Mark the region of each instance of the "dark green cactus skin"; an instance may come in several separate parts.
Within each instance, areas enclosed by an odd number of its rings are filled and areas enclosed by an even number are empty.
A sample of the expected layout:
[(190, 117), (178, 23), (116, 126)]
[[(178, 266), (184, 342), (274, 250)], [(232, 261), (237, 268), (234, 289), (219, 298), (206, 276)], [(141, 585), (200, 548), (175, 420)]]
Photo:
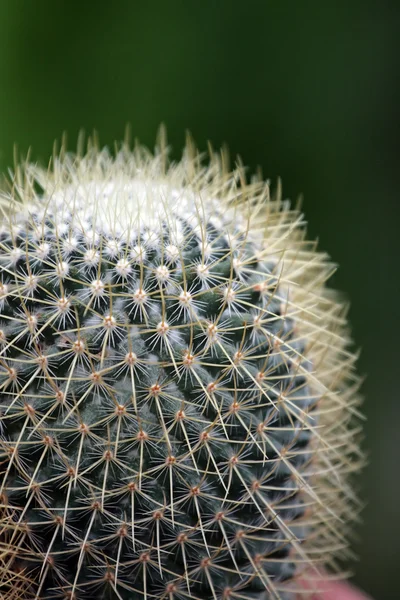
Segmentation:
[(185, 236), (177, 249), (166, 221), (155, 238), (144, 228), (119, 239), (98, 228), (93, 238), (70, 218), (61, 233), (54, 228), (55, 217), (49, 210), (45, 216), (33, 215), (19, 225), (3, 229), (0, 238), (0, 381), (2, 477), (1, 494), (8, 502), (8, 542), (19, 547), (13, 563), (33, 578), (32, 597), (142, 600), (191, 598), (205, 600), (290, 598), (285, 587), (309, 560), (301, 548), (311, 529), (305, 510), (314, 501), (308, 478), (316, 453), (311, 441), (318, 423), (317, 396), (306, 376), (314, 367), (305, 356), (306, 344), (286, 310), (276, 262), (258, 256), (250, 236), (238, 235), (233, 243), (210, 222), (200, 236), (185, 219), (175, 215)]

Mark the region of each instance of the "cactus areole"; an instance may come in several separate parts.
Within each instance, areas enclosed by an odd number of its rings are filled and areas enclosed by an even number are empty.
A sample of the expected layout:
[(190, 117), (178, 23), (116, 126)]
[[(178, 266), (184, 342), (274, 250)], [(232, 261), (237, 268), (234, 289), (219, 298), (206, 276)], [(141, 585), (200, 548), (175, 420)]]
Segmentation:
[(325, 284), (335, 266), (306, 239), (303, 215), (278, 193), (270, 197), (268, 184), (259, 178), (247, 179), (241, 166), (230, 172), (224, 154), (212, 154), (206, 163), (189, 142), (179, 162), (169, 163), (164, 143), (153, 152), (123, 145), (114, 154), (91, 145), (85, 153), (57, 155), (47, 170), (28, 163), (17, 169), (0, 201), (0, 499), (0, 591), (4, 599), (243, 600), (289, 599), (311, 587), (325, 569), (341, 574), (338, 559), (346, 555), (349, 524), (359, 509), (349, 475), (361, 465), (357, 441), (358, 383), (347, 334), (345, 306)]

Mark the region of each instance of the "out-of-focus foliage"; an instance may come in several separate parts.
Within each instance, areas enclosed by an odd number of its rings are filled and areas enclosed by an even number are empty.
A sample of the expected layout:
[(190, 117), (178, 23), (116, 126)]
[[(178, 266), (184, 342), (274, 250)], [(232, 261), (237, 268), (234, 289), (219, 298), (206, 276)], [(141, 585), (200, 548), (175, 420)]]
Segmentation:
[(400, 540), (398, 424), (400, 417), (397, 374), (399, 328), (397, 323), (398, 277), (397, 227), (399, 211), (395, 147), (400, 85), (396, 81), (400, 11), (397, 1), (310, 2), (239, 0), (188, 2), (79, 1), (17, 0), (0, 2), (0, 170), (11, 166), (14, 141), (24, 153), (32, 145), (34, 159), (47, 158), (54, 140), (66, 129), (72, 148), (80, 128), (98, 130), (105, 144), (122, 137), (127, 121), (143, 143), (152, 144), (160, 120), (166, 124), (176, 156), (183, 143), (185, 128), (190, 129), (201, 148), (210, 139), (215, 147), (226, 141), (233, 156), (239, 151), (245, 163), (256, 169), (258, 164), (273, 182), (281, 175), (286, 196), (294, 198), (302, 191), (311, 236), (319, 236), (322, 248), (328, 251), (341, 267), (332, 284), (346, 291), (352, 305), (350, 313), (356, 344), (362, 347), (360, 369), (369, 375), (364, 386), (367, 440), (370, 464), (363, 477), (363, 494), (368, 501), (359, 530), (362, 542), (354, 542), (361, 561), (355, 565), (356, 581), (378, 599), (395, 598)]

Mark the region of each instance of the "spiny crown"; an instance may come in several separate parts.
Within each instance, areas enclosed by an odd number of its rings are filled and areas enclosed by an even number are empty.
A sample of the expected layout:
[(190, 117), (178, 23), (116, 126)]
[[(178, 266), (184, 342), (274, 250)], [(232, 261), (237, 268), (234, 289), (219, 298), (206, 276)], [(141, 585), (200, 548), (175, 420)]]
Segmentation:
[(92, 146), (85, 156), (61, 155), (47, 172), (29, 164), (14, 179), (11, 193), (3, 196), (0, 238), (0, 363), (2, 546), (0, 589), (8, 600), (15, 593), (32, 598), (214, 599), (285, 598), (298, 589), (299, 576), (313, 578), (324, 565), (337, 570), (336, 557), (347, 548), (347, 523), (355, 516), (358, 504), (347, 477), (360, 463), (352, 417), (358, 411), (357, 380), (353, 373), (354, 356), (348, 351), (344, 308), (324, 286), (334, 266), (305, 239), (303, 216), (278, 197), (270, 199), (268, 185), (256, 178), (247, 185), (242, 167), (229, 172), (224, 155), (212, 154), (207, 166), (189, 143), (180, 162), (169, 165), (163, 144), (152, 156), (142, 147), (122, 147), (115, 156)]

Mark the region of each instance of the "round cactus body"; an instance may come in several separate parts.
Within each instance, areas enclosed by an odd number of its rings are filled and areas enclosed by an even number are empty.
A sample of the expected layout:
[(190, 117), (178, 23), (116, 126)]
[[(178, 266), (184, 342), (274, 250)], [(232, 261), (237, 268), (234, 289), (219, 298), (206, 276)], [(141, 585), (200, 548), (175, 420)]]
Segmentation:
[(0, 589), (4, 598), (163, 600), (235, 600), (292, 598), (308, 579), (308, 588), (326, 566), (338, 572), (337, 560), (347, 549), (348, 523), (356, 515), (358, 504), (348, 476), (361, 463), (352, 418), (358, 411), (357, 379), (346, 333), (345, 308), (324, 285), (335, 267), (305, 239), (303, 216), (278, 195), (271, 200), (268, 185), (257, 178), (246, 184), (242, 168), (229, 172), (224, 155), (212, 155), (206, 167), (189, 143), (180, 162), (169, 165), (162, 144), (152, 156), (142, 147), (122, 148), (114, 155), (91, 146), (85, 156), (61, 155), (47, 171), (28, 164), (14, 176), (12, 190), (1, 199), (0, 260), (0, 344), (1, 560)]

